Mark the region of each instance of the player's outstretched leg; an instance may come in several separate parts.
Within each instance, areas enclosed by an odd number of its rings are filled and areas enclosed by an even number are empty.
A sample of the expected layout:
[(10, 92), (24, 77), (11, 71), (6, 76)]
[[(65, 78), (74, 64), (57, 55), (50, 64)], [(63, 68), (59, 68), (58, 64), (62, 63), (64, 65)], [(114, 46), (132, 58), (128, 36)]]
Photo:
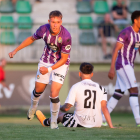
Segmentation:
[(43, 126), (50, 126), (50, 122), (49, 117), (47, 120), (43, 113), (39, 110), (37, 110), (36, 113), (36, 115), (38, 119), (42, 125)]
[(139, 108), (138, 95), (138, 93), (130, 93), (130, 95), (129, 100), (132, 111), (136, 122), (137, 127), (140, 127), (140, 121)]
[[(47, 120), (43, 113), (39, 110), (37, 110), (36, 113), (36, 115), (38, 119), (42, 125), (42, 126), (46, 126), (49, 127), (50, 126), (51, 118), (47, 118)], [(58, 119), (57, 118), (57, 123), (62, 122), (63, 121), (63, 117), (65, 113), (59, 112)]]
[(54, 98), (50, 97), (51, 102), (50, 100), (50, 105), (51, 119), (51, 129), (59, 129), (57, 122), (58, 114), (59, 114), (60, 104), (59, 97)]
[(31, 95), (31, 105), (29, 109), (27, 114), (27, 118), (28, 120), (32, 120), (34, 117), (35, 112), (38, 105), (39, 100), (40, 96), (42, 93), (43, 92), (38, 93), (34, 90), (36, 89), (34, 89)]
[[(107, 107), (110, 114), (116, 106), (118, 102), (124, 94), (125, 93), (120, 91), (122, 90), (115, 90), (114, 94), (113, 95), (110, 99), (107, 104)], [(102, 117), (103, 121), (102, 126), (107, 126), (107, 123), (105, 118), (103, 114)]]

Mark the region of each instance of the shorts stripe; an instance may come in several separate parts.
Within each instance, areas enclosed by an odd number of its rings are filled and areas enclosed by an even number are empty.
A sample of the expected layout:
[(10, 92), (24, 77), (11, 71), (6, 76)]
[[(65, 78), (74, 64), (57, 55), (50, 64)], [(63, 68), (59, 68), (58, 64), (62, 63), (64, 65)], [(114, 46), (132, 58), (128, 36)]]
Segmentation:
[(72, 113), (66, 113), (63, 118), (63, 125), (66, 127), (77, 127), (77, 124), (74, 118)]
[(75, 124), (75, 120), (74, 120), (71, 126), (72, 128)]
[(73, 119), (73, 115), (70, 120), (69, 120), (67, 124), (65, 124), (65, 127), (68, 127), (69, 124), (69, 127), (71, 122)]

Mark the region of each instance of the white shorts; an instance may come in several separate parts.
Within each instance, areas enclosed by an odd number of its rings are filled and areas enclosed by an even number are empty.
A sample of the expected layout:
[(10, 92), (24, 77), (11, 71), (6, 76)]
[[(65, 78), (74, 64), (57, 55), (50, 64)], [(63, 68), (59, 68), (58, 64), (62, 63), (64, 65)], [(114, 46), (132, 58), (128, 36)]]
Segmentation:
[(42, 67), (46, 67), (47, 68), (52, 66), (54, 64), (45, 63), (42, 61), (41, 60), (38, 64), (38, 69), (35, 80), (37, 82), (47, 84), (51, 84), (52, 81), (62, 84), (63, 84), (64, 80), (68, 70), (68, 65), (65, 65), (65, 64), (56, 69), (51, 71), (51, 72), (44, 75), (41, 74), (39, 70), (41, 66)]
[(127, 91), (125, 90), (129, 89), (133, 87), (137, 87), (138, 86), (136, 80), (133, 67), (130, 65), (125, 65), (124, 67), (119, 69), (119, 70), (116, 71), (117, 75), (117, 77), (115, 89), (121, 89), (122, 92)]

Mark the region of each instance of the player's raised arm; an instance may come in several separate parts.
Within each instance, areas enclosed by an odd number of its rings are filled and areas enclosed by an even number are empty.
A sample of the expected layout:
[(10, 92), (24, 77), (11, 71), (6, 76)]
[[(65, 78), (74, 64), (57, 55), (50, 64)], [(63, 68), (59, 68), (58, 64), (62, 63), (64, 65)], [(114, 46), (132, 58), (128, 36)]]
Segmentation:
[(68, 58), (69, 54), (67, 54), (61, 53), (61, 58), (57, 63), (52, 66), (52, 69), (55, 69), (61, 66), (66, 63), (66, 62)]
[(56, 69), (65, 64), (68, 58), (69, 54), (67, 54), (61, 53), (61, 59), (55, 64), (51, 67), (48, 68), (44, 67), (40, 67), (40, 69), (39, 70), (42, 75), (43, 75), (55, 69)]
[(117, 42), (114, 48), (112, 58), (110, 70), (108, 74), (108, 77), (111, 79), (113, 79), (115, 75), (115, 64), (118, 53), (118, 52), (123, 46), (123, 44), (119, 42)]
[(110, 128), (114, 128), (112, 123), (110, 115), (106, 105), (107, 103), (107, 101), (103, 100), (102, 99), (101, 104), (102, 111), (105, 117), (108, 124)]
[(36, 40), (31, 36), (27, 38), (16, 48), (16, 49), (9, 53), (9, 57), (12, 58), (13, 58), (14, 55), (20, 50), (26, 47), (34, 42)]

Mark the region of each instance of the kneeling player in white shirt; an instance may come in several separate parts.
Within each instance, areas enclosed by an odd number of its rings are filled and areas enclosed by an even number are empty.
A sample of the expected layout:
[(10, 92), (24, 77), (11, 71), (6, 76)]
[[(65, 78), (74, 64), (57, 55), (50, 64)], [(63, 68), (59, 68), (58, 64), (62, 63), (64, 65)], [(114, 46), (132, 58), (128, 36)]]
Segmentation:
[[(66, 127), (85, 127), (89, 128), (94, 127), (101, 127), (102, 121), (101, 109), (108, 123), (110, 128), (114, 128), (111, 121), (111, 118), (106, 105), (107, 103), (107, 93), (105, 89), (97, 83), (93, 82), (91, 79), (91, 78), (93, 75), (93, 66), (89, 63), (82, 63), (80, 67), (79, 77), (83, 80), (82, 81), (75, 84), (74, 84), (70, 90), (64, 105), (60, 107), (60, 110), (64, 112), (66, 112), (73, 106), (75, 106), (75, 110), (73, 115), (73, 113), (65, 113), (59, 112), (58, 121), (59, 122), (60, 122)], [(46, 119), (42, 112), (39, 110), (37, 110), (36, 113), (38, 119), (44, 127), (45, 126), (50, 126), (51, 118)]]

